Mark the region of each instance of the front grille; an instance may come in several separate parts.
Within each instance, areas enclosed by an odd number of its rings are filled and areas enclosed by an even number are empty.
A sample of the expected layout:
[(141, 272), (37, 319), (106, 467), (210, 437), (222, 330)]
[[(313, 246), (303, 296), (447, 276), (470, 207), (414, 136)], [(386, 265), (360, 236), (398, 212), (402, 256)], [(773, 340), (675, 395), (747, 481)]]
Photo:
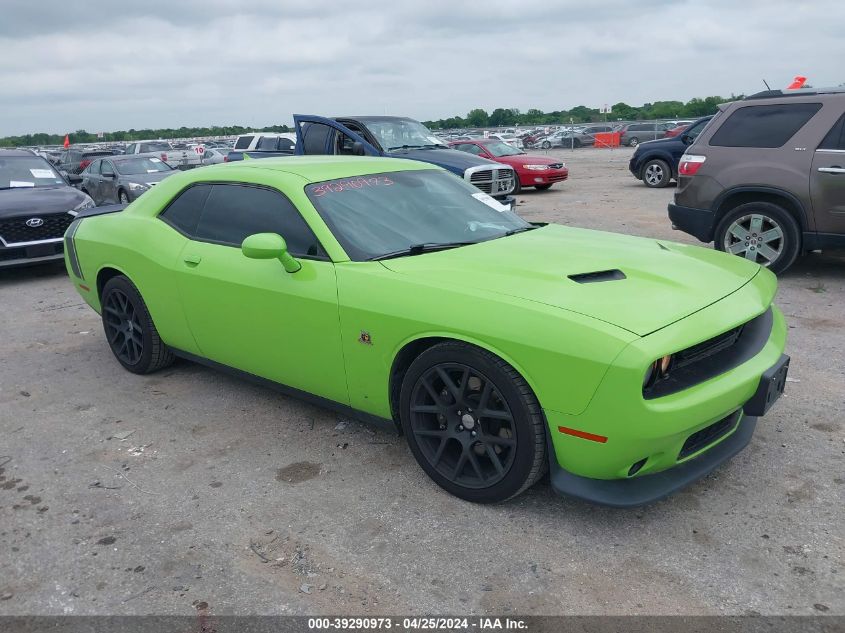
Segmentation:
[(742, 325), (689, 348), (683, 350), (674, 355), (673, 362), (673, 368), (679, 368), (698, 362), (733, 346), (741, 335), (743, 327)]
[(510, 193), (514, 187), (514, 174), (513, 170), (509, 168), (503, 169), (488, 169), (476, 171), (471, 173), (468, 181), (482, 191), (491, 195), (497, 195)]
[(773, 314), (771, 308), (765, 312), (744, 324), (710, 338), (697, 344), (674, 353), (667, 376), (642, 389), (644, 399), (654, 399), (678, 392), (711, 379), (740, 365), (754, 356), (765, 346), (773, 327)]
[[(75, 217), (65, 212), (60, 214), (42, 215), (34, 214), (28, 217), (22, 217), (0, 221), (0, 236), (7, 245), (11, 245), (62, 238), (66, 230)], [(35, 227), (28, 226), (27, 221), (33, 219), (39, 219), (43, 221), (42, 225)]]
[(727, 434), (735, 427), (741, 412), (738, 410), (711, 425), (689, 436), (683, 446), (678, 456), (678, 460), (683, 459), (695, 453), (708, 446)]
[(563, 167), (563, 163), (555, 163), (548, 166), (551, 168), (554, 169), (559, 169)]

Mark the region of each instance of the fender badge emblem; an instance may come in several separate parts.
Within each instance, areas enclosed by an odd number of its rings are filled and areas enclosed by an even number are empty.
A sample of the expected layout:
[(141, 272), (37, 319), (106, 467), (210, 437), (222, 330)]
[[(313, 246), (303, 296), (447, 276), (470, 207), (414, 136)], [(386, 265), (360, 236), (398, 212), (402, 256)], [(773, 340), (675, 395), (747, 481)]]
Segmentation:
[(369, 332), (362, 330), (358, 339), (359, 342), (366, 345), (372, 345), (372, 341)]

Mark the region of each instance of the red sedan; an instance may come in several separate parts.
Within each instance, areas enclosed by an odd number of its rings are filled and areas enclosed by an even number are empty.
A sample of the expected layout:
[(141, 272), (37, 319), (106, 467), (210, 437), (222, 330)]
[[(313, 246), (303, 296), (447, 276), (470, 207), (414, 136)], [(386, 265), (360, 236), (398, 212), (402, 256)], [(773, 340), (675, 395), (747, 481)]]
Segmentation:
[(556, 182), (562, 182), (568, 178), (568, 170), (563, 162), (557, 159), (541, 156), (533, 156), (497, 139), (474, 139), (462, 141), (454, 141), (449, 144), (454, 149), (464, 151), (489, 160), (506, 164), (514, 168), (518, 176), (519, 186), (515, 189), (514, 194), (522, 187), (534, 187), (538, 190), (547, 190)]

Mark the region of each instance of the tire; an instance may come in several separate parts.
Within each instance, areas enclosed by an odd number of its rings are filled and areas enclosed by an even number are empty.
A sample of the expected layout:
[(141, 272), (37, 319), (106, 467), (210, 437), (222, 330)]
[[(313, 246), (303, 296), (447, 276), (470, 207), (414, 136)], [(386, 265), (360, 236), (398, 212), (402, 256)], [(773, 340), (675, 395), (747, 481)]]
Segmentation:
[(546, 150), (551, 148), (551, 143), (548, 141), (543, 141), (541, 145), (542, 149), (546, 149)]
[(126, 370), (138, 374), (148, 374), (168, 366), (174, 362), (175, 357), (171, 350), (162, 342), (146, 306), (137, 289), (127, 277), (119, 275), (110, 279), (104, 286), (101, 298), (103, 326), (107, 341), (115, 357)]
[(515, 497), (533, 485), (547, 469), (545, 422), (538, 402), (529, 386), (513, 367), (491, 353), (466, 343), (452, 341), (438, 344), (428, 349), (415, 359), (404, 376), (400, 393), (400, 416), (402, 427), (412, 453), (425, 472), (443, 489), (465, 500), (480, 503), (496, 503)]
[(123, 189), (122, 189), (118, 191), (118, 203), (121, 204), (129, 204), (130, 202), (128, 195)]
[(636, 137), (631, 137), (633, 138), (629, 139), (627, 145), (630, 147), (636, 147), (639, 143), (639, 139)]
[(540, 191), (544, 191), (549, 189), (550, 187), (551, 189), (552, 184), (548, 183), (547, 184), (535, 185), (535, 189)]
[(514, 189), (513, 190), (510, 195), (516, 195), (520, 193), (521, 193), (522, 187), (519, 177), (519, 175), (515, 173)]
[(580, 140), (576, 138), (571, 141), (567, 142), (565, 142), (565, 146), (573, 149), (577, 149), (581, 148), (582, 144)]
[(777, 274), (784, 272), (792, 265), (800, 253), (801, 243), (800, 227), (794, 217), (785, 209), (777, 204), (766, 202), (752, 202), (738, 206), (727, 213), (718, 224), (713, 238), (717, 249), (752, 260), (768, 268)]
[(643, 166), (642, 175), (642, 180), (647, 187), (654, 188), (664, 188), (668, 186), (672, 177), (672, 173), (668, 164), (664, 161), (660, 159), (652, 159)]

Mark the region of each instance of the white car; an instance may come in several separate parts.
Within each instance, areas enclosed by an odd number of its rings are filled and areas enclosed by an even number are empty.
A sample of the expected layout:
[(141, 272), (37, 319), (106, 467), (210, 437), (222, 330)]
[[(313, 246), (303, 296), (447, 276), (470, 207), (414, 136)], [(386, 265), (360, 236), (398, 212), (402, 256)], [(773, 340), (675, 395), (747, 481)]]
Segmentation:
[(522, 149), (523, 145), (522, 140), (512, 134), (504, 133), (491, 133), (488, 138), (497, 139), (509, 145), (518, 149)]

